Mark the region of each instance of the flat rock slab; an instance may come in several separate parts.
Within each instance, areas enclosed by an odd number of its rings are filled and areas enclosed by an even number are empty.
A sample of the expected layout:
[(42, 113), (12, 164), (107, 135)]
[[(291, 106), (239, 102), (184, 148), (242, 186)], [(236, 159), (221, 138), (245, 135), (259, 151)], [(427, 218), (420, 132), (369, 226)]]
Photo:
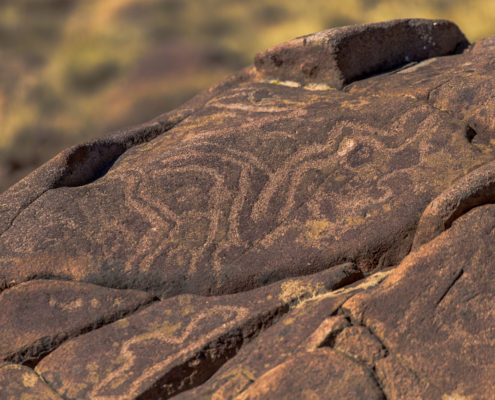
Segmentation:
[(0, 399), (5, 400), (62, 400), (62, 398), (55, 392), (31, 369), (21, 365), (9, 364), (0, 362)]
[(78, 335), (102, 325), (118, 319), (142, 306), (151, 302), (154, 298), (147, 293), (133, 290), (122, 290), (103, 288), (96, 285), (74, 282), (47, 280), (35, 280), (15, 286), (0, 293), (0, 338), (0, 359), (15, 362), (24, 362), (38, 358), (44, 354), (49, 352), (65, 340)]
[(85, 398), (95, 399), (110, 396), (115, 399), (123, 399), (139, 397), (150, 398), (169, 397), (203, 382), (245, 343), (288, 311), (290, 304), (309, 296), (315, 296), (341, 284), (358, 270), (351, 265), (343, 265), (337, 268), (307, 277), (282, 281), (263, 288), (238, 294), (218, 297), (205, 297), (190, 295), (181, 295), (158, 302), (137, 313), (67, 342), (46, 357), (37, 365), (36, 370), (48, 383), (66, 398), (74, 399)]

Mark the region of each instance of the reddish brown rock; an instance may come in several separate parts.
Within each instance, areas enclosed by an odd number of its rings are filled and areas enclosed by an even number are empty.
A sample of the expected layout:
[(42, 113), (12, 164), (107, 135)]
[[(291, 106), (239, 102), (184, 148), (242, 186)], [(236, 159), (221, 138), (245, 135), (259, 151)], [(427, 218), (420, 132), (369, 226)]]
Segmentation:
[[(42, 386), (45, 382), (63, 398), (177, 399), (290, 398), (312, 397), (467, 400), (490, 399), (495, 376), (494, 283), (492, 270), (495, 223), (495, 155), (494, 38), (487, 38), (465, 49), (466, 39), (451, 22), (410, 20), (339, 29), (292, 41), (258, 55), (255, 67), (250, 67), (195, 98), (185, 106), (141, 126), (66, 150), (0, 196), (0, 306), (2, 359), (27, 364), (0, 370), (15, 384), (25, 371)], [(317, 72), (306, 79), (307, 61), (317, 61)], [(318, 59), (314, 47), (328, 55), (338, 48), (334, 58)], [(26, 387), (16, 385), (9, 393), (22, 394)], [(155, 299), (145, 310), (136, 308)]]
[(294, 81), (300, 84), (313, 84), (341, 89), (344, 85), (380, 72), (387, 71), (412, 62), (459, 52), (467, 47), (468, 43), (465, 37), (455, 24), (444, 20), (404, 19), (372, 24), (342, 27), (300, 37), (278, 45), (258, 54), (255, 59), (255, 65), (260, 77), (282, 81)]
[(457, 181), (445, 191), (430, 203), (421, 216), (415, 235), (413, 245), (413, 249), (417, 249), (422, 245), (428, 242), (445, 230), (448, 229), (457, 218), (471, 209), (477, 206), (494, 202), (495, 200), (495, 162), (490, 162), (476, 169)]
[[(251, 289), (287, 277), (311, 273), (348, 261), (356, 262), (363, 271), (396, 264), (408, 253), (420, 215), (429, 202), (467, 172), (494, 159), (494, 146), (490, 144), (489, 130), (474, 137), (468, 123), (428, 104), (428, 95), (447, 79), (467, 74), (466, 63), (474, 63), (481, 55), (466, 50), (462, 54), (434, 59), (407, 73), (381, 75), (353, 83), (342, 91), (313, 91), (302, 88), (258, 82), (251, 70), (221, 86), (184, 111), (161, 119), (170, 122), (165, 129), (158, 123), (150, 141), (145, 142), (147, 127), (111, 140), (142, 144), (130, 147), (112, 164), (73, 182), (69, 172), (87, 170), (94, 164), (74, 156), (68, 172), (60, 173), (57, 158), (1, 197), (0, 204), (24, 204), (11, 216), (10, 211), (1, 217), (6, 228), (0, 238), (0, 279), (6, 286), (28, 280), (33, 276), (63, 277), (113, 287), (146, 290), (165, 297), (187, 292), (203, 295), (231, 293)], [(37, 195), (18, 199), (39, 173), (69, 183), (62, 185), (44, 185)], [(491, 81), (488, 63), (471, 64), (472, 75)], [(54, 255), (64, 263), (54, 262)]]
[[(234, 295), (207, 298), (193, 295), (182, 295), (161, 301), (133, 315), (67, 342), (42, 360), (35, 369), (48, 383), (67, 399), (111, 397), (115, 399), (124, 399), (137, 397), (150, 398), (166, 398), (203, 382), (244, 344), (287, 311), (290, 305), (306, 297), (321, 294), (328, 290), (342, 285), (352, 274), (357, 272), (356, 268), (348, 264), (312, 276), (282, 281), (264, 288)], [(72, 368), (67, 368), (67, 363), (71, 364)]]
[(66, 339), (73, 337), (120, 318), (153, 300), (153, 296), (146, 293), (133, 290), (119, 290), (100, 287), (95, 285), (73, 282), (46, 280), (36, 280), (21, 284), (0, 293), (0, 324), (0, 359), (20, 363), (36, 359), (55, 348)]
[(27, 367), (19, 365), (3, 363), (0, 362), (0, 398), (4, 400), (62, 400), (62, 398), (47, 385), (34, 371)]
[(336, 336), (350, 323), (344, 318), (335, 314), (343, 303), (353, 295), (361, 291), (366, 290), (380, 283), (388, 273), (377, 273), (356, 285), (346, 287), (334, 292), (308, 299), (289, 312), (285, 317), (262, 333), (254, 340), (241, 348), (237, 355), (222, 366), (215, 375), (202, 385), (195, 389), (183, 393), (176, 396), (177, 400), (188, 399), (230, 399), (242, 394), (252, 384), (259, 378), (269, 371), (286, 362), (302, 355), (316, 351), (321, 347), (332, 347)]
[(312, 351), (320, 347), (327, 346), (331, 347), (334, 345), (336, 336), (343, 330), (349, 326), (350, 324), (348, 320), (342, 316), (331, 316), (324, 319), (318, 327), (313, 332), (309, 337), (307, 341), (306, 348), (308, 351)]
[(385, 349), (378, 339), (365, 327), (361, 326), (352, 326), (345, 329), (339, 334), (332, 345), (334, 349), (338, 350), (362, 363), (364, 363), (372, 369), (377, 361), (385, 357), (387, 353)]
[(385, 400), (383, 394), (371, 375), (363, 366), (353, 361), (342, 354), (327, 348), (323, 348), (310, 353), (302, 354), (274, 368), (263, 375), (236, 399), (241, 400), (270, 399), (281, 399), (329, 398), (365, 400)]
[[(410, 378), (420, 382), (425, 391), (417, 395), (423, 399), (442, 398), (430, 393), (439, 393), (446, 398), (477, 399), (489, 399), (493, 397), (491, 387), (495, 377), (495, 281), (493, 273), (494, 259), (495, 205), (485, 205), (472, 210), (455, 221), (449, 229), (430, 242), (409, 255), (383, 283), (379, 289), (356, 295), (343, 306), (355, 322), (366, 325), (381, 341), (395, 359), (409, 374)], [(388, 361), (379, 365), (380, 374), (392, 381), (390, 373), (393, 368)], [(402, 389), (403, 397), (396, 398), (408, 398)]]
[(383, 390), (387, 395), (387, 399), (408, 399), (412, 400), (435, 399), (457, 399), (461, 398), (457, 396), (443, 396), (440, 390), (432, 385), (428, 382), (417, 377), (414, 371), (405, 366), (397, 357), (391, 355), (377, 361), (375, 367), (377, 376), (381, 383)]

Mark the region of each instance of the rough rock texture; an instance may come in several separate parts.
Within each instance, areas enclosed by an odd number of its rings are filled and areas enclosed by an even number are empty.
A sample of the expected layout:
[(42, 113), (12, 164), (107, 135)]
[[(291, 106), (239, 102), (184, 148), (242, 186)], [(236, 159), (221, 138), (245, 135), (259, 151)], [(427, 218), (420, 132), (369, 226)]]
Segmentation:
[(0, 363), (0, 397), (5, 400), (62, 400), (62, 398), (54, 391), (30, 368), (20, 365)]
[(25, 362), (35, 359), (57, 347), (62, 341), (117, 319), (152, 301), (153, 297), (146, 293), (133, 290), (123, 290), (104, 288), (90, 284), (74, 282), (38, 280), (33, 280), (3, 291), (0, 295), (0, 336), (2, 340), (0, 344), (0, 359), (16, 362)]
[(444, 20), (432, 21), (417, 19), (406, 19), (380, 23), (342, 27), (300, 37), (281, 44), (258, 54), (255, 59), (255, 66), (260, 77), (292, 81), (300, 83), (322, 85), (341, 89), (344, 85), (377, 73), (392, 69), (411, 62), (419, 61), (436, 56), (441, 56), (458, 52), (467, 47), (468, 42), (456, 25)]
[[(179, 109), (142, 126), (65, 151), (0, 196), (0, 284), (4, 335), (0, 347), (4, 360), (18, 363), (64, 398), (117, 399), (298, 399), (302, 398), (383, 399), (490, 399), (495, 375), (495, 281), (491, 272), (495, 223), (495, 64), (495, 39), (489, 38), (469, 46), (454, 24), (444, 21), (408, 20), (333, 30), (311, 36), (312, 44), (339, 57), (323, 59), (311, 81), (300, 80), (301, 65), (316, 53), (299, 38), (257, 55), (256, 64), (223, 82)], [(272, 60), (280, 49), (288, 62), (265, 73), (258, 60)], [(339, 60), (358, 60), (359, 73), (351, 72)], [(342, 79), (340, 86), (327, 80), (337, 72)], [(89, 314), (93, 299), (98, 299), (100, 308)], [(406, 59), (400, 49), (419, 56)], [(116, 309), (114, 298), (123, 298)]]
[(382, 341), (390, 356), (376, 364), (377, 374), (384, 376), (385, 385), (392, 391), (406, 391), (405, 383), (388, 377), (386, 371), (390, 368), (389, 363), (398, 362), (406, 370), (404, 374), (413, 382), (419, 398), (429, 398), (431, 392), (439, 393), (437, 398), (493, 399), (493, 392), (486, 389), (495, 380), (495, 313), (493, 308), (495, 297), (495, 281), (492, 270), (495, 264), (493, 256), (493, 240), (495, 225), (495, 206), (485, 205), (477, 208), (459, 218), (448, 230), (406, 257), (380, 288), (356, 296), (345, 303), (342, 309), (354, 322), (368, 327)]
[[(205, 381), (227, 359), (231, 357), (244, 342), (250, 340), (261, 329), (269, 325), (288, 309), (293, 302), (342, 286), (348, 280), (359, 279), (358, 271), (352, 264), (346, 264), (311, 276), (278, 282), (263, 288), (237, 294), (217, 297), (204, 297), (192, 295), (181, 295), (166, 299), (153, 305), (138, 313), (68, 342), (50, 354), (39, 363), (36, 370), (46, 381), (66, 398), (97, 398), (111, 395), (156, 398), (161, 394), (170, 396)], [(93, 348), (101, 349), (97, 354), (92, 353)], [(67, 362), (74, 366), (67, 370)]]

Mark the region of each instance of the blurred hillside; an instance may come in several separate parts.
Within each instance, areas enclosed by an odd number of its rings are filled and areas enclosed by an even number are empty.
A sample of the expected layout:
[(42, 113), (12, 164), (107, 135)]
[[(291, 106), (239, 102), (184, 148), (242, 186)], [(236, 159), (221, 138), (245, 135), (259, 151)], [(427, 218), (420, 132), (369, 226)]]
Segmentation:
[(472, 41), (495, 33), (495, 2), (479, 0), (365, 0), (290, 2), (278, 0), (0, 0), (0, 192), (67, 146), (103, 134), (107, 131), (145, 121), (161, 113), (174, 108), (227, 74), (251, 63), (256, 52), (287, 39), (336, 26), (408, 17), (443, 18), (454, 20)]

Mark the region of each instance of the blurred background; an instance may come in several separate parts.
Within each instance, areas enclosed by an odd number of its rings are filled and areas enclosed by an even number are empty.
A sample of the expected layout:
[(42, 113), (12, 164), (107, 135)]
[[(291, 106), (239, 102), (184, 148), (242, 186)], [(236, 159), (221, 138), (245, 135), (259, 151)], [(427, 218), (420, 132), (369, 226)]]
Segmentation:
[(106, 132), (145, 121), (159, 114), (174, 108), (228, 74), (250, 64), (256, 52), (288, 39), (337, 26), (408, 17), (443, 18), (455, 21), (471, 42), (495, 33), (495, 0), (322, 0), (289, 2), (282, 0), (0, 0), (0, 193), (67, 146), (102, 135)]

